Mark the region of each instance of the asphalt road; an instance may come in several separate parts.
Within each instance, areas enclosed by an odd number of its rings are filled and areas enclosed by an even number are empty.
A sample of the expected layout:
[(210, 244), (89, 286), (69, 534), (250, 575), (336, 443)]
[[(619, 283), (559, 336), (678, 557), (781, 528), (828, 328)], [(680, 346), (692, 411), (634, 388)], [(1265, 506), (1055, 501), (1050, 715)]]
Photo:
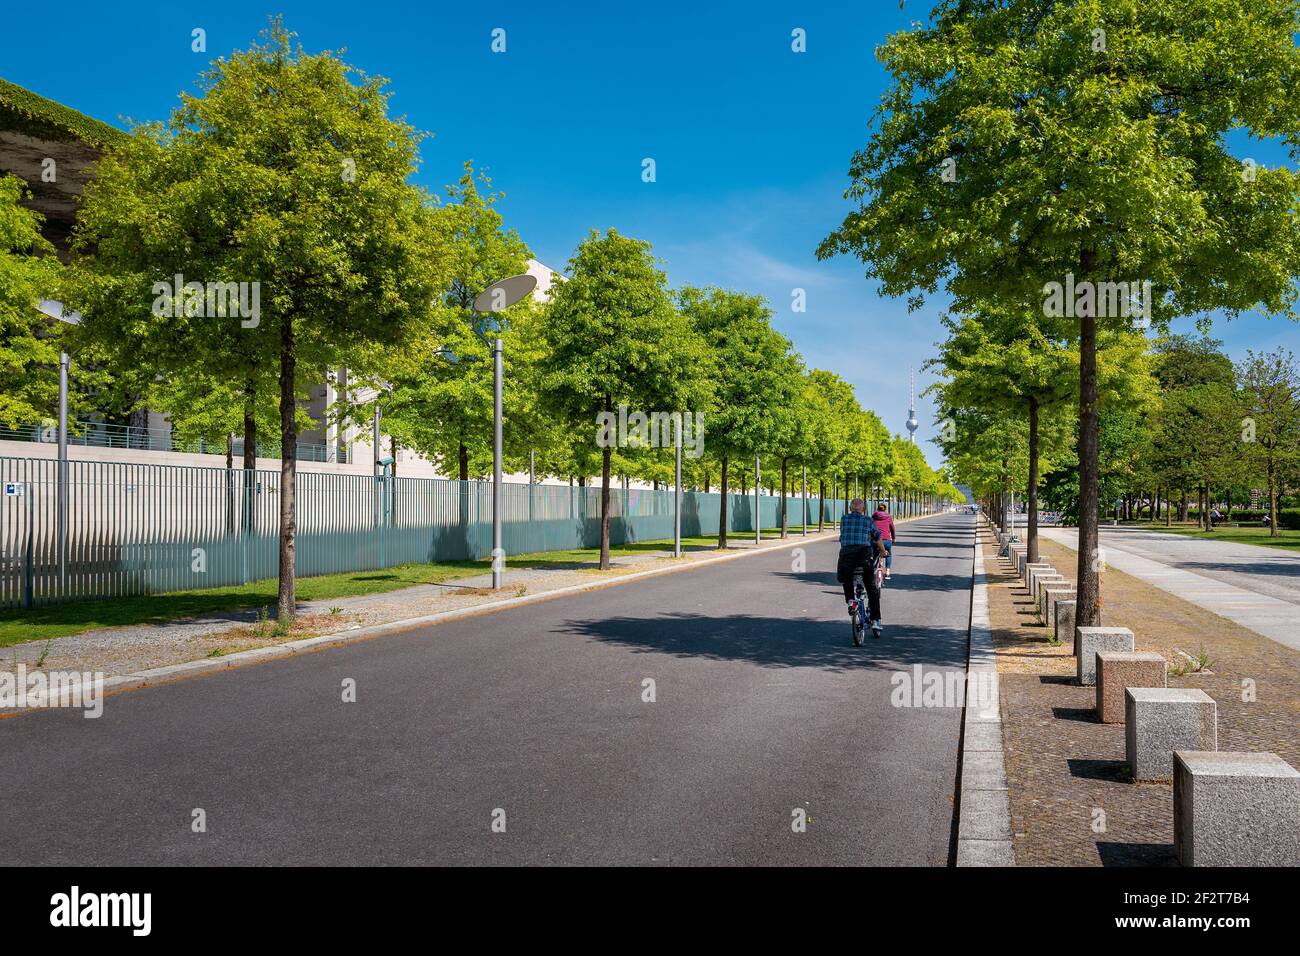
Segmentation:
[[(949, 853), (960, 709), (891, 706), (891, 674), (913, 666), (959, 670), (965, 663), (974, 518), (946, 514), (903, 526), (884, 600), (885, 637), (856, 650), (834, 572), (836, 543), (807, 544), (806, 572), (796, 572), (787, 549), (109, 698), (99, 720), (71, 710), (45, 711), (0, 721), (5, 793), (0, 806), (0, 862), (7, 864), (945, 864)], [(355, 679), (357, 702), (342, 702), (342, 683)], [(194, 809), (205, 811), (206, 833), (192, 832)], [(791, 830), (799, 807), (808, 817), (805, 833)], [(644, 679), (654, 680), (655, 702), (642, 701)], [(504, 811), (505, 832), (492, 830), (496, 810)]]

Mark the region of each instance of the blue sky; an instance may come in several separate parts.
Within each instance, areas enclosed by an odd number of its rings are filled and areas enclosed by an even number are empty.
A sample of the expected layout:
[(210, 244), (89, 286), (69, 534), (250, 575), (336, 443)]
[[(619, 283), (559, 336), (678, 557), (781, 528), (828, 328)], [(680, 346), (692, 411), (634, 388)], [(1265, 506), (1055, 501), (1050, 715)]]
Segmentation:
[[(544, 263), (561, 270), (586, 231), (611, 227), (652, 242), (673, 284), (714, 284), (763, 293), (776, 311), (775, 323), (812, 365), (841, 373), (894, 432), (906, 418), (909, 368), (917, 368), (919, 392), (931, 379), (919, 369), (941, 336), (937, 302), (911, 315), (902, 301), (881, 299), (854, 260), (816, 261), (815, 246), (844, 217), (848, 162), (867, 135), (866, 124), (886, 80), (873, 48), (929, 5), (882, 0), (848, 3), (683, 3), (282, 3), (210, 1), (205, 3), (60, 3), (54, 23), (49, 8), (35, 4), (12, 5), (0, 43), (0, 76), (108, 122), (164, 118), (211, 58), (248, 45), (272, 13), (281, 13), (309, 50), (346, 48), (349, 63), (392, 80), (392, 110), (435, 137), (425, 143), (420, 181), (433, 190), (458, 178), (465, 159), (485, 166), (506, 197), (499, 208)], [(1283, 345), (1300, 353), (1300, 325), (1251, 317), (1215, 326), (1231, 355)], [(935, 433), (929, 401), (919, 399), (920, 440)], [(1282, 161), (1281, 151), (1256, 145), (1246, 154), (1264, 163)], [(207, 54), (191, 52), (191, 30), (206, 29)], [(806, 289), (807, 312), (793, 313), (790, 300), (795, 287)], [(806, 30), (807, 53), (791, 52), (791, 30)], [(641, 182), (642, 159), (656, 161), (657, 182)], [(506, 30), (506, 53), (491, 52), (493, 29)], [(922, 441), (930, 461), (939, 464), (938, 450)]]

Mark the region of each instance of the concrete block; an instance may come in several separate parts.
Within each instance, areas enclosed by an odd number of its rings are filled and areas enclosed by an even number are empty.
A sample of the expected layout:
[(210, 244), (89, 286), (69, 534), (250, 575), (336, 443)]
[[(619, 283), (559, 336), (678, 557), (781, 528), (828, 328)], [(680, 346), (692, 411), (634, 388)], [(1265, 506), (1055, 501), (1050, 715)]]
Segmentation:
[(1050, 564), (1037, 563), (1027, 565), (1024, 580), (1027, 588), (1033, 595), (1037, 576), (1044, 574), (1057, 574), (1056, 570)]
[(1213, 752), (1178, 750), (1173, 755), (1173, 797), (1175, 850), (1180, 864), (1187, 866), (1300, 866), (1300, 773), (1274, 753)]
[[(1074, 641), (1075, 627), (1075, 609), (1078, 603), (1074, 598), (1056, 600), (1054, 607), (1054, 616), (1055, 638), (1057, 642)], [(1077, 654), (1077, 644), (1075, 653)]]
[(1045, 588), (1052, 585), (1064, 585), (1068, 583), (1064, 575), (1054, 573), (1052, 574), (1040, 574), (1036, 576), (1032, 596), (1036, 608), (1041, 606)]
[(1157, 652), (1127, 652), (1103, 651), (1096, 654), (1096, 708), (1099, 719), (1104, 723), (1123, 723), (1126, 717), (1126, 688), (1165, 688), (1167, 684), (1167, 668), (1165, 658)]
[(1039, 611), (1041, 620), (1048, 626), (1053, 626), (1055, 619), (1055, 605), (1058, 600), (1076, 598), (1077, 590), (1074, 585), (1067, 581), (1048, 584), (1040, 590)]
[(1173, 750), (1217, 751), (1217, 714), (1215, 701), (1200, 689), (1128, 687), (1125, 691), (1126, 756), (1134, 781), (1169, 780), (1173, 775)]
[(1132, 631), (1127, 628), (1085, 627), (1075, 627), (1075, 643), (1077, 662), (1076, 676), (1080, 684), (1086, 686), (1095, 686), (1096, 663), (1095, 659), (1097, 651), (1135, 651), (1135, 639)]

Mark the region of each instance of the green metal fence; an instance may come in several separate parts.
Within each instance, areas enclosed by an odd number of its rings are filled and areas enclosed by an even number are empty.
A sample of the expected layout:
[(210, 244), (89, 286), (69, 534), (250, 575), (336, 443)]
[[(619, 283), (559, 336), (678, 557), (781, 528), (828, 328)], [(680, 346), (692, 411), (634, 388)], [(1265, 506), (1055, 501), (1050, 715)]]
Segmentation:
[[(0, 457), (0, 476), (5, 493), (0, 502), (0, 607), (30, 607), (57, 602), (240, 584), (277, 575), (280, 472), (112, 462), (68, 461), (68, 521), (66, 571), (60, 584), (58, 518), (58, 461), (50, 459)], [(303, 576), (384, 568), (404, 563), (487, 558), (491, 552), (491, 483), (298, 472), (296, 572)], [(503, 547), (507, 555), (599, 546), (601, 488), (506, 483), (503, 488)], [(616, 488), (611, 490), (611, 541), (616, 544), (673, 538), (673, 492)], [(721, 495), (691, 491), (682, 495), (683, 536), (717, 533)], [(753, 494), (729, 494), (728, 531), (739, 534), (755, 531)], [(819, 507), (828, 521), (844, 511), (844, 501), (807, 500), (808, 524), (816, 525)], [(759, 495), (762, 527), (775, 528), (780, 522), (780, 497)], [(803, 498), (786, 498), (790, 527), (802, 526)]]

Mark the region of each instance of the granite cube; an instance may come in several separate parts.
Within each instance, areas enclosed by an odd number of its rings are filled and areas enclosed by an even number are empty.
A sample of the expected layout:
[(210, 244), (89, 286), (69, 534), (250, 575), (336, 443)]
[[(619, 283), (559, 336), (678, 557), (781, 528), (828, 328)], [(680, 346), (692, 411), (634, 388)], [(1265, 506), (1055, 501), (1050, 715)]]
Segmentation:
[(1131, 687), (1144, 688), (1163, 688), (1167, 686), (1167, 666), (1164, 656), (1155, 652), (1129, 652), (1103, 651), (1096, 654), (1096, 712), (1102, 723), (1124, 723), (1126, 716), (1126, 689)]
[(1213, 751), (1217, 749), (1217, 710), (1215, 701), (1200, 689), (1156, 687), (1152, 688), (1127, 687), (1125, 691), (1126, 756), (1134, 781), (1171, 780), (1173, 775), (1173, 754), (1174, 750)]
[(1274, 753), (1216, 752), (1182, 750), (1174, 751), (1173, 798), (1175, 852), (1180, 863), (1186, 866), (1263, 866), (1300, 867), (1300, 773)]
[(1096, 653), (1100, 651), (1135, 651), (1135, 640), (1132, 630), (1125, 628), (1086, 626), (1075, 628), (1076, 674), (1079, 684), (1086, 686), (1094, 686), (1096, 682)]

